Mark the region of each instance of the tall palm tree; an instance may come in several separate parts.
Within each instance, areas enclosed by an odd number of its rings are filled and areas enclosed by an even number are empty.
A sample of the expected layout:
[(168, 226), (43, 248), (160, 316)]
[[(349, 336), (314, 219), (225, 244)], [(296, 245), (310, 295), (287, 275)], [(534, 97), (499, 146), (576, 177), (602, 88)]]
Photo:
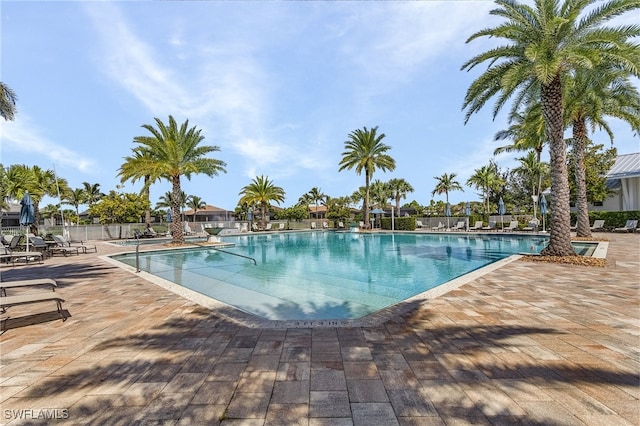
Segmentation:
[[(539, 160), (537, 152), (532, 150), (526, 156), (517, 158), (521, 165), (513, 169), (514, 172), (523, 178), (523, 180), (529, 184), (531, 189), (531, 193), (536, 196), (540, 194), (540, 189), (541, 183), (549, 172), (548, 164)], [(534, 219), (536, 215), (535, 210), (535, 201), (534, 204)]]
[(407, 194), (411, 192), (414, 192), (414, 188), (404, 179), (400, 178), (393, 178), (388, 181), (388, 185), (391, 191), (393, 199), (395, 200), (396, 216), (400, 217), (400, 203), (401, 199), (406, 198)]
[(369, 228), (369, 190), (371, 178), (376, 169), (393, 171), (395, 168), (395, 160), (386, 153), (391, 147), (381, 142), (385, 137), (385, 133), (377, 134), (377, 126), (369, 130), (366, 127), (352, 131), (349, 135), (349, 139), (345, 143), (345, 150), (342, 154), (339, 171), (347, 169), (354, 169), (358, 175), (365, 171), (365, 195), (363, 203), (365, 228)]
[(618, 118), (629, 123), (636, 133), (640, 132), (640, 96), (637, 89), (629, 80), (626, 72), (616, 68), (597, 67), (592, 70), (582, 70), (573, 74), (566, 84), (567, 100), (565, 109), (568, 122), (572, 124), (572, 150), (575, 167), (577, 226), (576, 232), (578, 237), (591, 237), (591, 231), (589, 222), (585, 162), (585, 150), (588, 143), (588, 124), (593, 128), (598, 127), (605, 130), (613, 143), (613, 134), (604, 117), (609, 116)]
[(254, 178), (250, 184), (244, 187), (239, 194), (242, 196), (238, 203), (241, 204), (246, 203), (250, 205), (255, 205), (259, 206), (261, 214), (261, 225), (263, 230), (266, 226), (267, 210), (271, 202), (273, 201), (279, 204), (284, 201), (285, 193), (281, 187), (275, 185), (266, 176), (259, 176)]
[(491, 162), (489, 165), (483, 166), (479, 169), (476, 169), (474, 174), (467, 180), (466, 184), (481, 190), (485, 214), (489, 214), (490, 210), (489, 205), (490, 192), (499, 190), (504, 184), (504, 182), (499, 175), (495, 163)]
[(63, 198), (63, 202), (70, 205), (74, 206), (76, 215), (79, 222), (79, 206), (86, 203), (86, 194), (83, 188), (77, 188), (67, 192)]
[(206, 202), (199, 197), (194, 195), (192, 195), (188, 197), (187, 198), (186, 206), (192, 209), (193, 211), (193, 220), (195, 221), (197, 211), (206, 209)]
[(457, 175), (456, 173), (449, 174), (445, 173), (441, 176), (433, 177), (438, 181), (434, 189), (431, 194), (432, 196), (436, 194), (440, 195), (444, 193), (446, 199), (446, 203), (449, 203), (448, 196), (449, 192), (457, 190), (463, 190), (463, 189), (459, 182), (455, 179)]
[(297, 204), (305, 207), (308, 215), (308, 220), (309, 218), (310, 220), (311, 216), (310, 204), (314, 201), (312, 195), (308, 192), (299, 197)]
[[(156, 127), (146, 124), (141, 127), (150, 132), (152, 136), (136, 136), (133, 141), (137, 143), (140, 155), (134, 157), (133, 163), (138, 167), (138, 176), (149, 176), (153, 178), (165, 179), (171, 182), (173, 195), (172, 213), (173, 219), (172, 226), (173, 243), (184, 244), (184, 235), (178, 202), (181, 192), (181, 177), (185, 176), (189, 180), (193, 174), (204, 174), (211, 177), (216, 176), (221, 172), (226, 172), (226, 163), (220, 160), (206, 157), (209, 153), (219, 151), (219, 146), (201, 146), (204, 137), (195, 126), (190, 128), (188, 119), (180, 127), (170, 114), (168, 126), (159, 119), (155, 118)], [(128, 162), (128, 168), (132, 165)]]
[(384, 209), (387, 207), (387, 203), (390, 198), (392, 198), (392, 193), (388, 183), (380, 181), (378, 178), (371, 183), (370, 190), (371, 201), (380, 208)]
[(0, 116), (6, 120), (4, 121), (10, 121), (14, 120), (15, 116), (16, 108), (16, 103), (17, 97), (14, 91), (4, 83), (0, 82)]
[(100, 184), (96, 183), (92, 184), (88, 182), (82, 182), (83, 188), (85, 195), (85, 201), (89, 208), (89, 212), (91, 212), (91, 208), (103, 197), (105, 196), (100, 189)]
[(318, 209), (319, 203), (324, 201), (325, 200), (327, 196), (322, 192), (320, 188), (316, 187), (313, 187), (309, 192), (310, 197), (313, 202), (314, 202), (315, 206), (315, 210), (316, 218), (318, 218)]
[(485, 105), (488, 100), (497, 96), (493, 112), (494, 118), (505, 104), (512, 98), (516, 110), (539, 93), (549, 141), (552, 187), (554, 201), (551, 213), (551, 231), (549, 245), (543, 251), (546, 255), (567, 256), (575, 254), (571, 244), (568, 174), (566, 160), (566, 144), (564, 138), (564, 114), (563, 81), (567, 75), (578, 70), (592, 68), (596, 63), (613, 64), (637, 76), (640, 71), (638, 46), (630, 40), (640, 35), (640, 26), (630, 25), (612, 28), (603, 26), (607, 21), (639, 7), (638, 0), (613, 0), (585, 12), (595, 1), (589, 0), (536, 0), (533, 7), (513, 0), (496, 0), (498, 7), (489, 13), (504, 18), (504, 22), (493, 28), (485, 28), (468, 37), (467, 43), (484, 36), (505, 40), (507, 44), (493, 48), (474, 57), (462, 65), (462, 69), (470, 70), (483, 63), (488, 63), (488, 69), (475, 80), (468, 89), (463, 105), (466, 110), (465, 122)]

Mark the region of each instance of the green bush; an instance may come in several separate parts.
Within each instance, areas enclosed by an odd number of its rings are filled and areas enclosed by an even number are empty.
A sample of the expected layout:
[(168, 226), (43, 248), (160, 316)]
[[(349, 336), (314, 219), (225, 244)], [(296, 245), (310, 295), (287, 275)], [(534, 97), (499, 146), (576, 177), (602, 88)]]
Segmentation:
[[(394, 219), (394, 230), (410, 231), (414, 231), (416, 228), (416, 219), (413, 217), (400, 217)], [(382, 217), (381, 220), (381, 228), (387, 230), (391, 230), (391, 217)]]

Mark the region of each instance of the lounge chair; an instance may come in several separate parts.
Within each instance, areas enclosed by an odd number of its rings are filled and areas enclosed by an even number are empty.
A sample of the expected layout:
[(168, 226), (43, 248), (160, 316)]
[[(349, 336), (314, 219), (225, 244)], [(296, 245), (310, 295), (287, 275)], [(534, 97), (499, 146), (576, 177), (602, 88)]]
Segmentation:
[(595, 220), (593, 224), (590, 228), (591, 232), (592, 231), (604, 230), (604, 226), (605, 220)]
[(324, 229), (328, 229), (328, 222), (324, 221), (322, 224), (322, 228)]
[(257, 232), (257, 231), (261, 231), (261, 229), (258, 225), (257, 223), (252, 223), (251, 227), (252, 231)]
[(512, 220), (507, 228), (503, 228), (505, 232), (510, 231), (514, 231), (518, 230), (518, 221), (516, 220)]
[(316, 222), (311, 222), (310, 227), (311, 225), (311, 229), (316, 229)]
[(469, 228), (470, 232), (472, 230), (481, 230), (483, 227), (483, 221), (476, 221), (475, 225)]
[(539, 221), (534, 219), (534, 220), (529, 221), (528, 225), (521, 230), (525, 231), (529, 231), (534, 232), (538, 231)]
[(279, 223), (278, 227), (278, 231), (285, 230), (285, 223), (281, 223), (283, 222)]
[(43, 238), (35, 236), (29, 236), (29, 243), (30, 249), (36, 250), (42, 253), (45, 258), (52, 255), (55, 245), (51, 246), (46, 242)]
[(637, 228), (638, 220), (627, 220), (625, 225), (624, 227), (614, 228), (613, 231), (616, 232), (635, 232), (636, 228)]
[(416, 228), (423, 228), (424, 225), (423, 224), (421, 220), (416, 220)]
[(241, 225), (240, 232), (248, 232), (248, 224), (246, 223), (242, 223)]
[(70, 247), (78, 247), (82, 252), (86, 254), (88, 250), (92, 250), (93, 252), (97, 252), (97, 246), (85, 244), (83, 240), (75, 241), (71, 240), (62, 235), (53, 235), (53, 239), (59, 243), (63, 246)]
[(184, 234), (187, 235), (193, 235), (195, 234), (190, 227), (188, 223), (189, 222), (184, 222)]
[(53, 292), (57, 286), (57, 284), (55, 280), (48, 278), (42, 278), (40, 279), (20, 280), (10, 281), (6, 281), (0, 282), (0, 296), (6, 296), (6, 288), (12, 288), (25, 287), (41, 285), (50, 285)]
[(43, 253), (36, 251), (32, 251), (28, 252), (24, 251), (12, 251), (6, 247), (0, 245), (0, 260), (5, 260), (10, 261), (14, 266), (16, 261), (20, 259), (24, 259), (26, 264), (30, 261), (35, 260), (42, 264), (44, 257)]
[(9, 296), (4, 296), (0, 297), (0, 308), (4, 313), (7, 308), (20, 305), (52, 301), (56, 302), (57, 310), (63, 317), (63, 321), (67, 319), (63, 312), (62, 305), (63, 299), (54, 292), (47, 292), (45, 293), (30, 293), (21, 295)]
[(497, 225), (495, 221), (489, 221), (489, 222), (488, 226), (480, 228), (483, 230), (490, 231), (495, 230), (497, 229)]
[(437, 226), (432, 227), (431, 230), (441, 230), (445, 229), (445, 225), (441, 222), (439, 222)]
[(364, 229), (365, 227), (364, 221), (359, 221), (359, 225), (358, 223), (360, 229)]
[(265, 231), (269, 231), (272, 230), (272, 222), (271, 224), (270, 222), (266, 224)]
[(451, 228), (452, 231), (457, 231), (464, 230), (465, 228), (465, 221), (458, 221), (456, 225), (452, 227)]
[(340, 229), (344, 229), (345, 227), (344, 223), (341, 221), (339, 222), (338, 223), (338, 228)]

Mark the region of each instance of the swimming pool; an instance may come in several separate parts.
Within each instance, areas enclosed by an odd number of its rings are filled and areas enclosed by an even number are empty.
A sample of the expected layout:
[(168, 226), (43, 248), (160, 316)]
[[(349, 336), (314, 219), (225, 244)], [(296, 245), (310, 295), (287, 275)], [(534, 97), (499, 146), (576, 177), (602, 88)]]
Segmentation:
[[(230, 236), (223, 237), (223, 241), (236, 244), (222, 251), (207, 247), (177, 250), (144, 252), (140, 253), (140, 269), (153, 275), (183, 286), (249, 313), (271, 320), (338, 319), (357, 319), (397, 303), (496, 261), (520, 252), (537, 253), (547, 244), (547, 238), (538, 236), (511, 236), (432, 234), (381, 234), (345, 233), (316, 231), (311, 232)], [(135, 253), (112, 256), (117, 260), (131, 266), (135, 266)], [(256, 264), (249, 258), (232, 255), (237, 254), (255, 259)]]

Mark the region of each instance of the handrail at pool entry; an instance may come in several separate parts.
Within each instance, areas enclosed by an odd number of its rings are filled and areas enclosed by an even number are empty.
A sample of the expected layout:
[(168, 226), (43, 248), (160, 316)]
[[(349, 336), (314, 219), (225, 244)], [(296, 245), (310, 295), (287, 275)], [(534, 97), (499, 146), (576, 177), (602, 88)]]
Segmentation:
[(211, 247), (211, 248), (220, 252), (237, 256), (245, 258), (253, 261), (255, 266), (257, 266), (257, 261), (253, 258), (252, 257), (236, 253), (231, 252), (221, 249), (213, 247)]

